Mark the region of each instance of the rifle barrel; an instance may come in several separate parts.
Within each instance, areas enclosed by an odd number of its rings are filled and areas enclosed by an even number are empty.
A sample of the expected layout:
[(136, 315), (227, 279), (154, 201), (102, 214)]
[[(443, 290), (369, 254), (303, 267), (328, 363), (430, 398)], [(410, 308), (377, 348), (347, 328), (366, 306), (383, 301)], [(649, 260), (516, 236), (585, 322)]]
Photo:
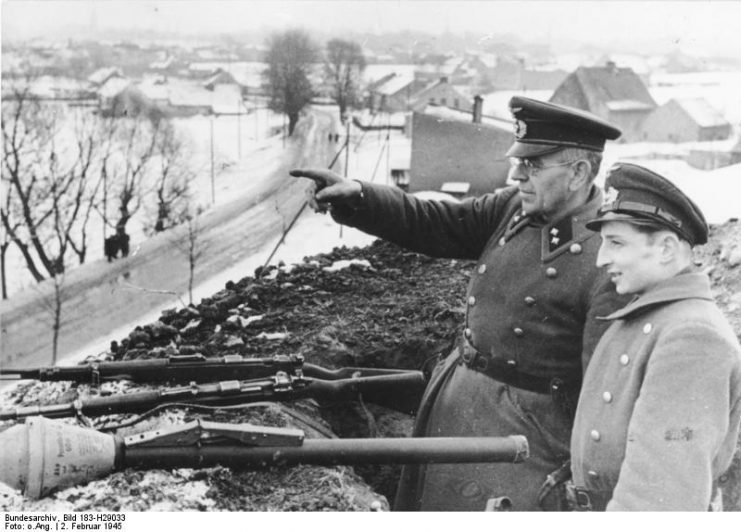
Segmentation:
[(336, 369), (328, 369), (317, 365), (304, 363), (302, 357), (281, 355), (272, 357), (256, 358), (248, 358), (238, 355), (210, 358), (200, 355), (179, 355), (162, 358), (138, 360), (99, 362), (70, 366), (53, 366), (33, 368), (0, 368), (0, 380), (36, 379), (42, 381), (67, 381), (96, 384), (100, 382), (125, 379), (140, 383), (157, 383), (186, 384), (192, 382), (201, 383), (230, 380), (241, 380), (265, 378), (281, 371), (293, 374), (302, 369), (304, 376), (326, 380), (337, 380), (360, 376), (364, 377), (399, 374), (406, 370), (349, 367)]
[(21, 407), (0, 411), (0, 421), (24, 419), (33, 416), (42, 416), (53, 419), (73, 416), (78, 413), (88, 417), (127, 413), (141, 413), (165, 403), (184, 403), (214, 405), (230, 405), (263, 401), (287, 401), (305, 398), (314, 398), (318, 400), (355, 400), (361, 395), (366, 400), (396, 408), (398, 403), (406, 406), (405, 400), (410, 396), (417, 397), (425, 387), (424, 375), (416, 370), (397, 374), (330, 381), (284, 376), (285, 381), (280, 383), (278, 379), (260, 379), (241, 381), (228, 381), (160, 390), (84, 398), (71, 403)]

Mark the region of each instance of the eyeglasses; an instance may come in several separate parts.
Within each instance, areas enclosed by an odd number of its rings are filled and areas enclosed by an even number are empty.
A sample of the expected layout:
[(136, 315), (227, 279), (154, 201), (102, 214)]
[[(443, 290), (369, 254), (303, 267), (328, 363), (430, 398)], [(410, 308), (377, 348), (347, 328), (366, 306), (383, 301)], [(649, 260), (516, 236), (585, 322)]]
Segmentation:
[(574, 160), (550, 165), (544, 165), (527, 158), (511, 157), (510, 156), (509, 161), (511, 169), (516, 170), (521, 170), (531, 178), (536, 178), (542, 170), (569, 165), (578, 161)]

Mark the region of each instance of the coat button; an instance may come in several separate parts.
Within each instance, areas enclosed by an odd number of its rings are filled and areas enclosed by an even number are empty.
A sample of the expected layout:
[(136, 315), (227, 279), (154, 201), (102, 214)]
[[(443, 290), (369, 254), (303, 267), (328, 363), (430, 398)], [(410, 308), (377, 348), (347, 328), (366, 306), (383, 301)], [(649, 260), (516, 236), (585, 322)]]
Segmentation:
[(474, 306), (476, 302), (476, 298), (474, 296), (470, 296), (468, 299), (468, 302), (469, 306)]
[(575, 254), (580, 254), (582, 251), (582, 247), (579, 243), (575, 243), (571, 245), (569, 249), (570, 253)]
[(531, 307), (535, 305), (536, 301), (533, 297), (530, 296), (526, 296), (524, 299), (526, 305)]
[(550, 267), (546, 269), (546, 276), (549, 278), (554, 278), (556, 277), (558, 272), (557, 272), (556, 268), (552, 267)]
[(464, 336), (468, 339), (470, 339), (472, 336), (472, 330), (469, 328), (465, 328), (464, 331)]
[(520, 337), (524, 336), (524, 330), (518, 327), (515, 327), (513, 330), (514, 334), (518, 337)]
[(590, 479), (595, 479), (599, 476), (597, 472), (593, 470), (589, 470), (587, 473), (588, 477), (592, 478)]
[(516, 366), (517, 364), (516, 360), (512, 359), (506, 361), (507, 365), (511, 366), (512, 367)]
[(630, 358), (627, 354), (622, 354), (619, 358), (620, 365), (627, 366), (630, 360)]
[(648, 334), (651, 332), (652, 328), (652, 324), (650, 323), (646, 323), (643, 328), (643, 332), (644, 334)]
[(601, 440), (601, 436), (598, 430), (592, 430), (590, 433), (590, 436), (592, 440), (596, 442)]
[(485, 264), (481, 264), (478, 269), (478, 273), (480, 274), (484, 274), (485, 273), (487, 268)]
[(498, 242), (499, 247), (504, 246), (506, 241), (504, 237), (501, 237)]
[(612, 402), (612, 395), (609, 391), (605, 391), (602, 395), (604, 402), (608, 403)]

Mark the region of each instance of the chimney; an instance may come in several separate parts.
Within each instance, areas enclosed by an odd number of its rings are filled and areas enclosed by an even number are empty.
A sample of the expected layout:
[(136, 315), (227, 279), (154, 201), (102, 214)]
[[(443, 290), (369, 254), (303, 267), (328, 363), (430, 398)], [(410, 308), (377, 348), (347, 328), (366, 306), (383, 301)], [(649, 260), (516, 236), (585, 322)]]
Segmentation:
[(473, 113), (472, 111), (473, 117), (473, 123), (477, 123), (477, 124), (481, 123), (482, 119), (482, 115), (483, 99), (480, 95), (474, 95)]
[(606, 68), (610, 71), (608, 72), (613, 73), (613, 74), (617, 72), (617, 66), (615, 62), (609, 59), (606, 63)]

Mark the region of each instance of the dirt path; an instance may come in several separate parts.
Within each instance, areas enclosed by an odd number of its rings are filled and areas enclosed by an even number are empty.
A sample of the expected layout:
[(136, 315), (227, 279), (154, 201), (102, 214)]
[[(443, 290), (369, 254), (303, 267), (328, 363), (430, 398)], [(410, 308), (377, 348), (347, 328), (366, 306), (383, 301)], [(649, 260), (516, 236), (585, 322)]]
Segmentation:
[[(143, 242), (138, 250), (127, 258), (108, 264), (97, 262), (80, 266), (67, 274), (64, 285), (63, 321), (59, 337), (58, 360), (112, 331), (118, 325), (134, 321), (156, 308), (179, 303), (174, 295), (187, 292), (188, 262), (180, 249), (184, 235), (182, 229), (165, 232)], [(250, 193), (207, 212), (199, 218), (198, 247), (204, 252), (196, 263), (195, 284), (204, 282), (212, 275), (251, 255), (282, 232), (303, 203), (306, 184), (289, 178), (288, 169), (298, 166), (313, 165), (326, 166), (336, 150), (336, 145), (326, 143), (327, 131), (333, 127), (332, 117), (327, 112), (317, 111), (301, 123), (294, 136), (282, 151), (276, 153), (273, 162), (249, 170), (244, 177), (256, 181)], [(3, 302), (1, 315), (0, 365), (27, 366), (50, 364), (52, 355), (52, 336), (49, 311), (44, 308), (43, 300), (51, 297), (51, 286), (38, 290), (28, 290), (9, 301)]]

